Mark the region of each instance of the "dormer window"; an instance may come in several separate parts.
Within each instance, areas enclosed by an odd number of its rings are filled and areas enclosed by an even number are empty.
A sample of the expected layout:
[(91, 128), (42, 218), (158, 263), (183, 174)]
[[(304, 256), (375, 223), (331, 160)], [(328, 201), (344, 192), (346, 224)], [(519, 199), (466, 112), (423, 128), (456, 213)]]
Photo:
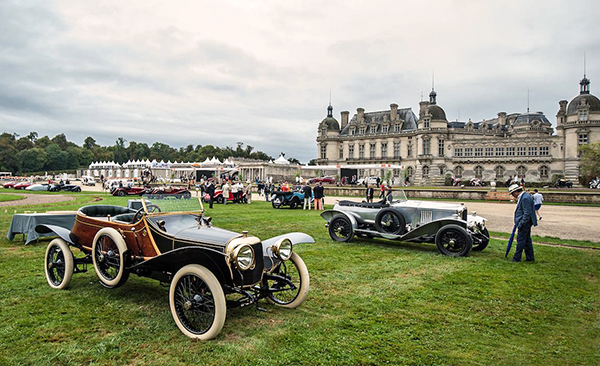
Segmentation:
[(359, 132), (362, 136), (363, 135), (366, 133), (366, 127), (364, 126), (362, 128), (361, 126)]
[(377, 126), (376, 125), (372, 125), (371, 127), (370, 125), (370, 134), (375, 134), (377, 130)]
[(327, 131), (327, 129), (326, 128), (322, 128), (321, 132), (321, 136), (324, 137), (326, 137)]
[(353, 126), (349, 131), (349, 133), (351, 136), (355, 135), (355, 129)]
[(400, 131), (400, 124), (398, 123), (396, 124), (394, 124), (394, 131), (395, 133), (399, 133)]
[(423, 121), (423, 128), (430, 128), (430, 120), (429, 118), (425, 118)]
[(389, 129), (389, 126), (387, 125), (382, 125), (382, 133), (387, 134)]
[(587, 121), (588, 119), (588, 110), (586, 109), (581, 109), (583, 110), (579, 110), (578, 119), (580, 121)]

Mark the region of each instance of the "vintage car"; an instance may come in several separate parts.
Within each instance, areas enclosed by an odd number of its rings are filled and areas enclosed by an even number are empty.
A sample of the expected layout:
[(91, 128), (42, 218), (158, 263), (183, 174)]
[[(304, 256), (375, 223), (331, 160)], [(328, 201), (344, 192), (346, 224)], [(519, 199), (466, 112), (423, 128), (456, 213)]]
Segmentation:
[(406, 242), (435, 243), (439, 252), (449, 256), (467, 256), (471, 250), (480, 251), (486, 248), (489, 242), (489, 234), (485, 224), (486, 219), (473, 213), (469, 215), (464, 204), (457, 204), (412, 200), (408, 200), (402, 190), (393, 191), (395, 199), (373, 203), (344, 201), (338, 202), (333, 209), (325, 211), (320, 214), (327, 222), (330, 237), (334, 240), (342, 242), (350, 241), (356, 235), (369, 238), (377, 237)]
[(284, 206), (288, 206), (292, 209), (302, 207), (304, 200), (304, 194), (300, 186), (291, 191), (276, 191), (271, 194), (272, 207), (278, 209)]
[(24, 190), (28, 187), (34, 183), (27, 181), (21, 181), (23, 182), (19, 182), (13, 185), (13, 188), (19, 190)]
[(186, 196), (186, 198), (191, 198), (191, 192), (187, 188), (173, 187), (161, 187), (153, 188), (130, 186), (126, 186), (122, 187), (116, 187), (110, 191), (113, 196), (121, 196), (136, 195), (140, 196), (145, 194), (154, 195), (179, 195)]
[[(363, 177), (365, 178), (360, 178), (357, 182), (358, 185), (376, 185), (378, 180), (378, 177)], [(381, 183), (381, 180), (380, 181)]]
[(8, 182), (7, 182), (3, 184), (3, 188), (13, 188), (15, 184), (16, 184), (18, 183), (14, 181), (10, 181)]
[(330, 176), (325, 176), (327, 177), (320, 177), (312, 178), (308, 180), (308, 184), (314, 184), (320, 182), (324, 184), (335, 184), (335, 178)]
[(95, 186), (96, 182), (94, 177), (90, 176), (82, 176), (81, 179), (82, 185), (91, 186)]
[(47, 183), (43, 183), (41, 184), (33, 184), (25, 188), (26, 190), (31, 191), (48, 191), (51, 186), (51, 185)]
[[(217, 188), (214, 193), (213, 200), (213, 201), (218, 203), (220, 204), (224, 203), (224, 199), (223, 192), (221, 188)], [(241, 197), (238, 202), (244, 203), (248, 203), (245, 189), (242, 193)], [(235, 201), (233, 195), (234, 194), (230, 191), (228, 195), (228, 202), (233, 202)], [(203, 201), (207, 203), (208, 202), (210, 201), (210, 197), (207, 192), (203, 196)]]
[(81, 187), (77, 185), (74, 184), (56, 183), (51, 185), (50, 184), (49, 191), (56, 192), (63, 190), (61, 191), (81, 192)]
[(145, 196), (138, 211), (126, 207), (107, 205), (94, 205), (82, 207), (77, 211), (75, 223), (71, 230), (51, 225), (40, 225), (35, 228), (40, 233), (55, 233), (58, 237), (49, 243), (45, 256), (45, 273), (48, 284), (53, 288), (63, 289), (68, 286), (74, 273), (85, 272), (88, 264), (93, 266), (101, 284), (109, 289), (123, 285), (131, 273), (170, 284), (169, 297), (170, 309), (175, 322), (182, 333), (191, 338), (203, 340), (212, 339), (220, 333), (225, 321), (227, 308), (248, 306), (254, 303), (259, 310), (258, 300), (264, 299), (276, 305), (288, 308), (297, 308), (305, 299), (309, 289), (309, 274), (305, 263), (293, 250), (293, 246), (300, 243), (314, 243), (308, 234), (294, 232), (262, 240), (246, 231), (238, 233), (214, 227), (211, 218), (206, 217), (199, 198), (186, 199), (172, 196)]

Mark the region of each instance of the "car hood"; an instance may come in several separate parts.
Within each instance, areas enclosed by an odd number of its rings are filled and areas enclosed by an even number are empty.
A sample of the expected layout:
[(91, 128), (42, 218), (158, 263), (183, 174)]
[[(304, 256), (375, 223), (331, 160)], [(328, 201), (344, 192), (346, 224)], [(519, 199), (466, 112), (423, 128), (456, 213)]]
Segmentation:
[(215, 227), (203, 225), (199, 226), (197, 219), (198, 215), (194, 214), (168, 214), (160, 215), (147, 216), (148, 222), (156, 229), (161, 231), (157, 222), (164, 221), (164, 227), (167, 235), (172, 236), (179, 240), (210, 244), (224, 246), (233, 238), (241, 235), (235, 232)]
[(423, 209), (430, 209), (451, 210), (461, 210), (465, 205), (461, 203), (460, 204), (424, 201), (412, 200), (408, 200), (406, 201), (398, 202), (394, 202), (392, 205), (395, 207), (407, 207)]

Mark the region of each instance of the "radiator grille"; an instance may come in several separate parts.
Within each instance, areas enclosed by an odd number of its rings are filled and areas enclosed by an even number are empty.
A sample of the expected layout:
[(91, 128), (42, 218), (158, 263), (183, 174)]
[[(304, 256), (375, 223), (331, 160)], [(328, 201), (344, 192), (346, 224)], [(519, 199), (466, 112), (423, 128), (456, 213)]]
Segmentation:
[(420, 223), (423, 224), (431, 222), (433, 219), (432, 220), (433, 215), (432, 211), (421, 211), (421, 214)]

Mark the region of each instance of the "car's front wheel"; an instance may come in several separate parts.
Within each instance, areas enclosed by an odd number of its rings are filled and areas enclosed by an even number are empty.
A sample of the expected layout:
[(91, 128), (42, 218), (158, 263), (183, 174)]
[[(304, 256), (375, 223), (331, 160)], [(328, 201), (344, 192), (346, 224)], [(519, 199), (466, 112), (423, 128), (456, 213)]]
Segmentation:
[(278, 196), (272, 200), (272, 204), (273, 208), (278, 209), (281, 207), (282, 203), (281, 198)]
[(97, 232), (93, 240), (92, 253), (93, 265), (102, 285), (108, 288), (115, 288), (120, 286), (125, 283), (130, 273), (125, 269), (126, 263), (126, 257), (127, 247), (123, 238), (118, 231), (112, 228), (103, 228)]
[(225, 297), (222, 287), (212, 272), (199, 264), (190, 264), (180, 269), (175, 275), (171, 283), (169, 294), (170, 309), (175, 322), (182, 333), (191, 338), (202, 340), (214, 339), (220, 332), (225, 322), (227, 309)]
[(350, 221), (346, 216), (338, 215), (333, 218), (329, 223), (329, 234), (332, 239), (338, 241), (343, 242), (347, 242), (352, 239), (354, 235), (354, 231), (352, 225)]
[(438, 251), (442, 254), (450, 256), (467, 256), (472, 248), (472, 239), (465, 229), (457, 225), (450, 224), (441, 228), (436, 235), (435, 240)]
[(295, 308), (302, 304), (308, 293), (310, 280), (308, 270), (304, 262), (299, 255), (294, 252), (289, 260), (284, 262), (280, 262), (276, 270), (272, 273), (275, 277), (268, 278), (265, 283), (268, 288), (268, 301), (282, 307), (289, 308)]
[(122, 197), (126, 195), (126, 192), (123, 190), (119, 190), (117, 193), (117, 195)]
[(74, 271), (74, 262), (73, 255), (67, 243), (63, 239), (57, 238), (51, 241), (48, 246), (45, 255), (45, 273), (48, 284), (53, 288), (58, 289), (64, 289), (69, 285)]
[(216, 201), (218, 204), (222, 204), (224, 203), (224, 199), (223, 195), (219, 195), (216, 199)]

